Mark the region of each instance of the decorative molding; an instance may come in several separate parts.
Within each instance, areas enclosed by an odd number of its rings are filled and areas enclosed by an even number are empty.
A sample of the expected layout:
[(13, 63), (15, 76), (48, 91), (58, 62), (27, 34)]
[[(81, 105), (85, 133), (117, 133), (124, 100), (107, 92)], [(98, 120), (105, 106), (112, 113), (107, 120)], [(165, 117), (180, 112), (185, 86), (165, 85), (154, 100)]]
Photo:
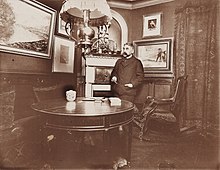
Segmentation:
[(131, 10), (132, 8), (132, 3), (128, 2), (124, 3), (126, 2), (122, 3), (124, 2), (108, 2), (109, 5), (112, 9), (112, 7), (115, 8), (129, 9)]
[(121, 28), (121, 47), (123, 47), (123, 46), (128, 40), (128, 27), (126, 22), (122, 16), (117, 12), (111, 9), (112, 16), (119, 24)]
[(112, 1), (107, 3), (111, 6), (109, 7), (112, 7), (126, 9), (131, 9), (129, 10), (136, 9), (150, 6), (157, 5), (170, 2), (175, 1), (173, 0), (149, 0), (151, 1), (137, 2), (116, 2)]
[(150, 0), (152, 1), (139, 2), (135, 3), (132, 5), (132, 9), (136, 9), (150, 6), (157, 5), (170, 2), (175, 1), (173, 0)]

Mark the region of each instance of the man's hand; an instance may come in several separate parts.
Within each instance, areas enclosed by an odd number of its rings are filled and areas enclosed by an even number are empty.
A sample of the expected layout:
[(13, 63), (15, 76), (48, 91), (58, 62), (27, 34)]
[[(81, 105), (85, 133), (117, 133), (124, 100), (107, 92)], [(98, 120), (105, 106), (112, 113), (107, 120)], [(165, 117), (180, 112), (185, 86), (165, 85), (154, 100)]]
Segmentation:
[(129, 83), (124, 85), (124, 86), (131, 88), (133, 87), (133, 84)]
[(113, 76), (111, 80), (113, 82), (116, 84), (117, 84), (117, 77), (115, 76)]

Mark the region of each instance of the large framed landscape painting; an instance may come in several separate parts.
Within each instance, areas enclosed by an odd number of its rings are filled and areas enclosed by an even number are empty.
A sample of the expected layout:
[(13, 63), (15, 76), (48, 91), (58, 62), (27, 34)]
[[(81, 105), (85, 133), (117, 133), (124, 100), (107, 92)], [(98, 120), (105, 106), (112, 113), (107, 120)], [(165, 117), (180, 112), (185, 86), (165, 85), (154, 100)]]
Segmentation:
[(55, 10), (44, 5), (34, 0), (0, 0), (0, 14), (1, 12), (0, 19), (0, 51), (11, 53), (24, 55), (28, 56), (39, 57), (49, 59), (51, 58), (53, 36), (55, 27), (56, 16), (56, 12)]
[(150, 74), (151, 75), (156, 76), (164, 74), (172, 74), (173, 72), (173, 37), (168, 37), (170, 38), (163, 38), (153, 39), (134, 41), (134, 43), (136, 56), (141, 60), (144, 68), (145, 74), (146, 75)]

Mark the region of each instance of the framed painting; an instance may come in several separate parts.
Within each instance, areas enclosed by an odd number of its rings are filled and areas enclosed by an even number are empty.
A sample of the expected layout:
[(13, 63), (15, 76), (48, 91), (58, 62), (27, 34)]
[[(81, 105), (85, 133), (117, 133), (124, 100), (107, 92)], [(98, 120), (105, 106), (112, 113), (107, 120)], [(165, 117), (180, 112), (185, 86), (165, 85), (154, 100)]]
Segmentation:
[(95, 70), (95, 83), (100, 84), (108, 84), (110, 83), (110, 79), (113, 68), (114, 67), (96, 67)]
[(146, 75), (151, 74), (149, 75), (164, 74), (172, 74), (173, 72), (173, 37), (168, 37), (170, 38), (164, 38), (152, 39), (146, 40), (134, 41), (135, 51), (136, 56), (141, 60), (143, 65), (144, 69)]
[[(57, 34), (63, 36), (67, 38), (71, 38), (72, 40), (77, 41), (77, 29), (78, 29), (77, 25), (73, 24), (73, 26), (72, 24), (73, 28), (69, 28), (71, 27), (70, 23), (66, 23), (66, 22), (62, 20), (61, 13), (59, 13), (57, 20), (58, 25), (57, 28), (58, 26), (57, 30)], [(71, 29), (73, 29), (72, 31), (71, 33)]]
[(58, 19), (58, 27), (57, 31), (58, 29), (58, 34), (64, 35), (65, 36), (69, 36), (66, 31), (65, 29), (66, 23), (66, 22), (61, 19), (61, 16), (59, 12)]
[(74, 64), (75, 46), (75, 41), (71, 40), (61, 37), (55, 36), (54, 39), (53, 62), (52, 71), (55, 72), (72, 73), (74, 72)]
[(162, 13), (154, 13), (156, 14), (148, 15), (144, 15), (143, 18), (143, 38), (147, 37), (160, 36), (162, 35)]
[(50, 8), (39, 2), (34, 0), (5, 0), (0, 2), (0, 11), (2, 11), (0, 18), (1, 22), (0, 29), (1, 29), (0, 36), (0, 51), (4, 52), (17, 54), (29, 56), (39, 57), (49, 59), (51, 58), (52, 50), (52, 40), (55, 28), (56, 15), (56, 11), (54, 9)]

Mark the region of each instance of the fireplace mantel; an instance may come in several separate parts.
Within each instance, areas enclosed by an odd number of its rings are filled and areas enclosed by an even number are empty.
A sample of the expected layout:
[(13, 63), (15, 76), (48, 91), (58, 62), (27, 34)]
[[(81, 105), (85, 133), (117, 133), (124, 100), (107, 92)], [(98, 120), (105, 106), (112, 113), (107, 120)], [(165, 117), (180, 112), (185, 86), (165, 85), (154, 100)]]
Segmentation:
[(95, 91), (100, 92), (109, 92), (111, 91), (110, 82), (110, 75), (112, 70), (114, 66), (116, 61), (120, 58), (121, 58), (120, 55), (93, 54), (94, 55), (87, 55), (86, 58), (85, 63), (86, 67), (85, 84), (85, 97), (93, 97)]

